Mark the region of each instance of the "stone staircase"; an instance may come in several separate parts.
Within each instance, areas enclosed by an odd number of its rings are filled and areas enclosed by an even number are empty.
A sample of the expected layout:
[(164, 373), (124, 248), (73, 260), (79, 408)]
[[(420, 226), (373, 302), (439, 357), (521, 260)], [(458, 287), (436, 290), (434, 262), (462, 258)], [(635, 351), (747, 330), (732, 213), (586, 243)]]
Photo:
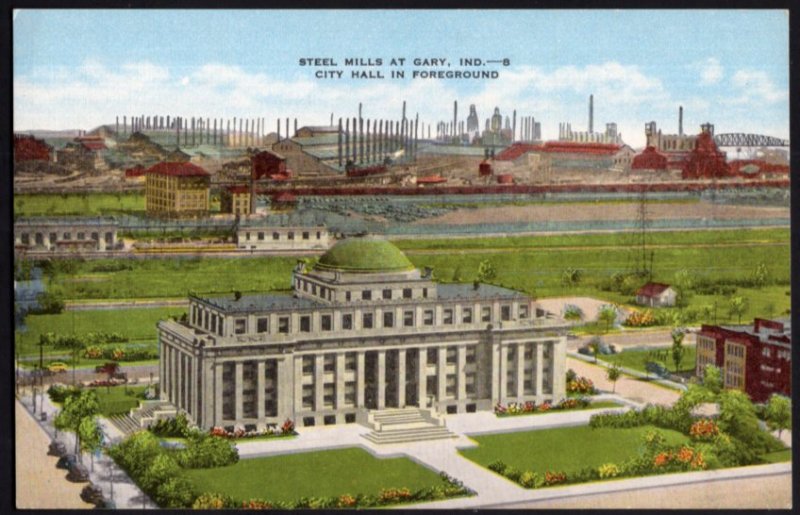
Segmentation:
[(177, 415), (177, 409), (167, 401), (155, 400), (157, 401), (144, 401), (140, 403), (139, 407), (131, 409), (129, 413), (112, 416), (108, 419), (126, 436), (146, 428), (158, 419), (173, 417)]
[(416, 408), (399, 408), (374, 411), (369, 412), (367, 425), (374, 430), (362, 436), (371, 442), (377, 444), (389, 444), (453, 438), (458, 437), (445, 427), (444, 420), (437, 416), (430, 410), (424, 410)]

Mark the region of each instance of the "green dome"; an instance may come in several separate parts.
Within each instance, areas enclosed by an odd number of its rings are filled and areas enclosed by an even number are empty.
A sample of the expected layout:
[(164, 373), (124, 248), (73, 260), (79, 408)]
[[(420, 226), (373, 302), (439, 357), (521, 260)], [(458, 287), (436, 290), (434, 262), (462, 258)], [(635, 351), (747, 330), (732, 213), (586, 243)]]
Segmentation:
[(414, 270), (414, 266), (404, 254), (397, 247), (385, 240), (374, 238), (348, 238), (338, 242), (321, 257), (315, 267), (315, 269), (359, 273), (399, 272)]

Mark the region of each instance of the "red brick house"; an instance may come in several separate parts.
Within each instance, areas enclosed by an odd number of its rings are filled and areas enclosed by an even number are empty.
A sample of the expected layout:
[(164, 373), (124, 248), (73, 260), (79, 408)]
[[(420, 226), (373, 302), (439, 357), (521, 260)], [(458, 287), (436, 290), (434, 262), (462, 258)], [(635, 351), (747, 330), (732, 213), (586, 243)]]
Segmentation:
[(740, 389), (747, 393), (754, 402), (764, 402), (774, 393), (791, 396), (791, 338), (790, 323), (756, 318), (752, 330), (748, 327), (730, 327), (703, 325), (697, 335), (696, 360), (696, 375), (701, 378), (706, 365), (713, 364), (721, 369), (724, 387)]

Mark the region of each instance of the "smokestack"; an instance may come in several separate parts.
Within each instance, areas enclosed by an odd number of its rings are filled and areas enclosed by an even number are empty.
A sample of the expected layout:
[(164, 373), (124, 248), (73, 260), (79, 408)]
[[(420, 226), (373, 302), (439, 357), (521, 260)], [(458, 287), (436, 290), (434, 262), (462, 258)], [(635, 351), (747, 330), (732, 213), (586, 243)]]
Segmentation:
[(679, 136), (683, 136), (683, 107), (679, 105), (679, 119), (678, 132)]
[(330, 118), (330, 126), (333, 126), (333, 122), (334, 114), (332, 111)]
[(343, 164), (342, 159), (342, 142), (343, 144), (342, 137), (342, 120), (340, 116), (338, 126), (338, 159), (339, 167), (341, 168)]
[(346, 120), (346, 128), (344, 136), (345, 136), (345, 149), (344, 158), (346, 162), (349, 159), (350, 143), (350, 121), (349, 116)]
[[(359, 138), (358, 159), (359, 163), (363, 164), (364, 160), (364, 122), (363, 118), (359, 117)], [(361, 106), (359, 104), (359, 112)]]
[(286, 128), (286, 138), (290, 138), (292, 136), (288, 135), (290, 134), (290, 118), (288, 117), (287, 116), (285, 124)]
[(457, 131), (458, 124), (457, 123), (457, 102), (458, 101), (454, 100), (454, 116), (453, 121), (454, 135), (455, 137), (455, 131)]
[(402, 119), (405, 119), (406, 117), (406, 102), (407, 101), (403, 100), (402, 111)]
[(370, 149), (372, 141), (370, 127), (370, 121), (368, 118), (366, 121), (366, 148), (365, 150), (367, 163), (369, 163), (371, 154)]
[(298, 125), (297, 118), (294, 118), (294, 133), (295, 137), (297, 135)]
[(591, 133), (593, 132), (593, 95), (590, 95), (589, 104), (589, 121), (588, 132)]
[(255, 159), (251, 156), (251, 166), (250, 189), (250, 197), (249, 214), (256, 214), (256, 199), (255, 178), (256, 174), (255, 165)]
[(277, 121), (277, 136), (279, 143), (281, 139), (281, 127), (280, 118), (278, 118)]

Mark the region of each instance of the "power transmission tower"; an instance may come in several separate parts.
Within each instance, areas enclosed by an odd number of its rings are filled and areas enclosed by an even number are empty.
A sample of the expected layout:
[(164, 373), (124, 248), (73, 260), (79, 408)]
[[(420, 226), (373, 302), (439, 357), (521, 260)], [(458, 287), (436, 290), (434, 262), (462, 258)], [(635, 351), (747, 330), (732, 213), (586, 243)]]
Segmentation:
[(648, 271), (647, 254), (647, 237), (648, 219), (647, 190), (644, 186), (639, 193), (639, 198), (637, 214), (638, 240), (636, 273), (643, 276), (652, 274), (652, 271)]

